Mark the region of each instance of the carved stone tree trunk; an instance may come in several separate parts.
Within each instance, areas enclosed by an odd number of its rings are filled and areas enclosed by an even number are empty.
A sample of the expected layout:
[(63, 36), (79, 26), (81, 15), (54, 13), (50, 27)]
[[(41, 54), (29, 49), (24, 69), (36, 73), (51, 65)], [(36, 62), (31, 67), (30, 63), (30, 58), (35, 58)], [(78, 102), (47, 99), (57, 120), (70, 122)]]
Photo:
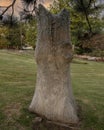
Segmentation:
[(31, 104), (29, 108), (29, 110), (33, 112), (43, 116), (50, 120), (57, 122), (68, 124), (72, 123), (76, 123), (78, 122), (78, 118), (76, 112), (76, 107), (72, 92), (70, 77), (70, 63), (72, 59), (72, 46), (70, 41), (69, 32), (69, 14), (67, 10), (64, 10), (60, 13), (56, 15), (53, 15), (49, 12), (41, 5), (39, 5), (39, 11), (37, 15), (38, 21), (38, 36), (35, 53), (35, 56), (37, 64), (37, 79), (35, 93)]

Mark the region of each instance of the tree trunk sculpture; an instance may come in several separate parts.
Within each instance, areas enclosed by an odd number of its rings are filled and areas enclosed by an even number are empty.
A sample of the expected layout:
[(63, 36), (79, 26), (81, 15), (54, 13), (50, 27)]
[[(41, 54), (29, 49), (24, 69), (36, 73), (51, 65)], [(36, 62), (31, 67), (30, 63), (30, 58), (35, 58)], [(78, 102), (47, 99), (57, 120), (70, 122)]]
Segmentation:
[(72, 46), (70, 41), (69, 30), (69, 12), (65, 9), (60, 13), (56, 15), (51, 14), (50, 12), (45, 9), (42, 5), (39, 5), (39, 8), (37, 16), (38, 22), (38, 35), (35, 53), (35, 55), (37, 66), (37, 77), (35, 93), (33, 97), (32, 102), (29, 108), (29, 110), (40, 115), (45, 117), (50, 120), (53, 121), (66, 124), (74, 123), (78, 123), (78, 119), (76, 111), (76, 105), (73, 97), (70, 78), (70, 63), (72, 59), (73, 55), (72, 54)]

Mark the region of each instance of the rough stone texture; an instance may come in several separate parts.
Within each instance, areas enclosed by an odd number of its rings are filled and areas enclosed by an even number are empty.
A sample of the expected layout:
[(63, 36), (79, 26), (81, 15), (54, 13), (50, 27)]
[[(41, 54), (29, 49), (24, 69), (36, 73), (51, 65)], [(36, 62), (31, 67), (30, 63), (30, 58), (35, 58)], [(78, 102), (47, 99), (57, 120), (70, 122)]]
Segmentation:
[(72, 92), (70, 77), (70, 63), (72, 59), (73, 55), (72, 54), (72, 46), (70, 41), (69, 32), (69, 12), (65, 9), (60, 13), (56, 15), (53, 15), (49, 12), (41, 5), (39, 5), (39, 11), (37, 15), (38, 23), (38, 36), (36, 48), (35, 52), (35, 56), (37, 64), (37, 79), (35, 93), (31, 104), (29, 108), (29, 110), (33, 112), (43, 116), (50, 120), (62, 123), (67, 123), (69, 124), (78, 122), (78, 118), (76, 112), (76, 107)]

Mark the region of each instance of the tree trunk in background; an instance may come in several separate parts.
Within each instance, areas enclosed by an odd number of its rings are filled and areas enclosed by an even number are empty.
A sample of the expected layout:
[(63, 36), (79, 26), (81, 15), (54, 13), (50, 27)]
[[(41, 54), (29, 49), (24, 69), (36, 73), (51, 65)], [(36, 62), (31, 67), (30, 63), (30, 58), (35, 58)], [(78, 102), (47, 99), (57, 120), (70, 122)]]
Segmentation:
[(65, 10), (64, 10), (60, 13), (56, 15), (53, 15), (49, 12), (41, 5), (39, 5), (39, 11), (37, 16), (38, 22), (38, 36), (36, 48), (35, 52), (35, 56), (37, 64), (37, 79), (35, 93), (30, 106), (29, 109), (31, 111), (45, 117), (50, 120), (57, 122), (70, 124), (71, 123), (77, 123), (78, 119), (76, 111), (76, 105), (73, 97), (70, 78), (70, 63), (72, 59), (73, 55), (72, 54), (72, 46), (70, 41), (69, 32), (69, 13)]

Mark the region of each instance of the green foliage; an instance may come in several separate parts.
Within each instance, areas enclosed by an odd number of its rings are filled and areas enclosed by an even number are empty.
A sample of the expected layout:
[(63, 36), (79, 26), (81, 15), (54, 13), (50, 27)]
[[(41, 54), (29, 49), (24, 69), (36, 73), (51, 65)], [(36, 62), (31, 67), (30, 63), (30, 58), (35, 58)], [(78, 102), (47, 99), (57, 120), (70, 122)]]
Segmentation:
[(8, 28), (9, 32), (9, 33), (6, 38), (9, 40), (8, 47), (8, 48), (19, 49), (21, 48), (21, 41), (20, 36), (21, 38), (20, 34), (20, 30), (19, 26), (15, 26), (11, 28)]
[(90, 18), (90, 21), (92, 25), (93, 31), (93, 32), (98, 34), (102, 32), (102, 30), (104, 27), (103, 21), (100, 19), (96, 17), (94, 21), (94, 18)]
[(0, 48), (7, 48), (8, 44), (8, 40), (6, 39), (6, 35), (8, 35), (8, 29), (6, 27), (0, 26)]
[(23, 31), (25, 36), (24, 40), (25, 44), (27, 44), (33, 47), (34, 49), (35, 47), (36, 39), (37, 33), (36, 20), (37, 19), (33, 19), (31, 20), (27, 23), (23, 25)]
[(0, 49), (6, 48), (15, 49), (19, 49), (23, 48), (21, 47), (25, 45), (32, 46), (34, 49), (35, 47), (35, 45), (37, 33), (36, 25), (36, 21), (37, 20), (34, 19), (30, 20), (30, 21), (26, 23), (24, 22), (20, 22), (12, 26), (8, 24), (6, 24), (7, 22), (5, 24), (5, 25), (0, 26)]
[[(99, 17), (99, 14), (103, 8), (103, 5), (98, 5), (94, 6), (95, 2), (94, 4), (95, 1), (92, 0), (92, 1), (89, 6), (89, 0), (82, 0), (83, 1), (83, 5), (84, 7), (82, 7), (82, 5), (81, 0), (76, 1), (75, 3), (75, 0), (57, 0), (56, 2), (55, 0), (53, 7), (52, 5), (51, 10), (54, 14), (55, 13), (59, 12), (62, 8), (65, 8), (69, 10), (70, 14), (70, 20), (71, 26), (70, 24), (71, 31), (71, 35), (72, 43), (79, 47), (80, 47), (81, 41), (83, 38), (88, 39), (91, 35), (92, 37), (92, 34), (100, 33), (104, 27), (103, 20), (102, 21)], [(83, 52), (83, 48), (79, 48), (81, 49), (81, 52)], [(84, 9), (85, 8), (85, 11)]]
[(1, 34), (0, 37), (0, 49), (7, 48), (15, 49), (19, 49), (21, 47), (20, 43), (21, 45), (20, 38), (20, 30), (19, 25), (12, 26), (12, 27), (8, 25), (4, 25), (6, 26), (1, 26), (0, 29)]
[[(99, 18), (99, 14), (103, 7), (103, 5), (95, 5), (95, 0), (90, 0), (92, 1), (90, 5), (89, 4), (89, 0), (77, 0), (79, 1), (73, 0), (56, 0), (51, 8), (51, 10), (53, 13), (57, 13), (64, 8), (68, 9), (70, 13), (70, 20), (71, 36), (72, 42), (74, 45), (79, 47), (80, 49), (76, 51), (83, 52), (84, 52), (81, 44), (82, 44), (82, 39), (88, 39), (91, 35), (91, 31), (93, 34), (100, 33), (104, 27), (104, 20), (102, 20)], [(0, 48), (11, 48), (20, 49), (22, 46), (27, 45), (33, 46), (34, 49), (35, 47), (36, 38), (37, 34), (36, 23), (36, 19), (31, 16), (33, 15), (29, 15), (30, 16), (28, 22), (26, 22), (18, 23), (17, 19), (15, 17), (13, 20), (13, 25), (15, 26), (10, 27), (7, 25), (8, 21), (4, 21), (5, 25), (5, 26), (0, 27), (0, 33), (1, 31), (0, 40)], [(12, 17), (8, 16), (9, 21), (10, 23), (11, 18)], [(29, 4), (33, 1), (27, 1), (28, 5)], [(27, 14), (25, 18), (25, 19), (29, 18)], [(84, 6), (86, 10), (84, 10), (83, 6), (84, 4)], [(83, 1), (83, 4), (80, 2)], [(82, 51), (79, 51), (80, 50)]]

